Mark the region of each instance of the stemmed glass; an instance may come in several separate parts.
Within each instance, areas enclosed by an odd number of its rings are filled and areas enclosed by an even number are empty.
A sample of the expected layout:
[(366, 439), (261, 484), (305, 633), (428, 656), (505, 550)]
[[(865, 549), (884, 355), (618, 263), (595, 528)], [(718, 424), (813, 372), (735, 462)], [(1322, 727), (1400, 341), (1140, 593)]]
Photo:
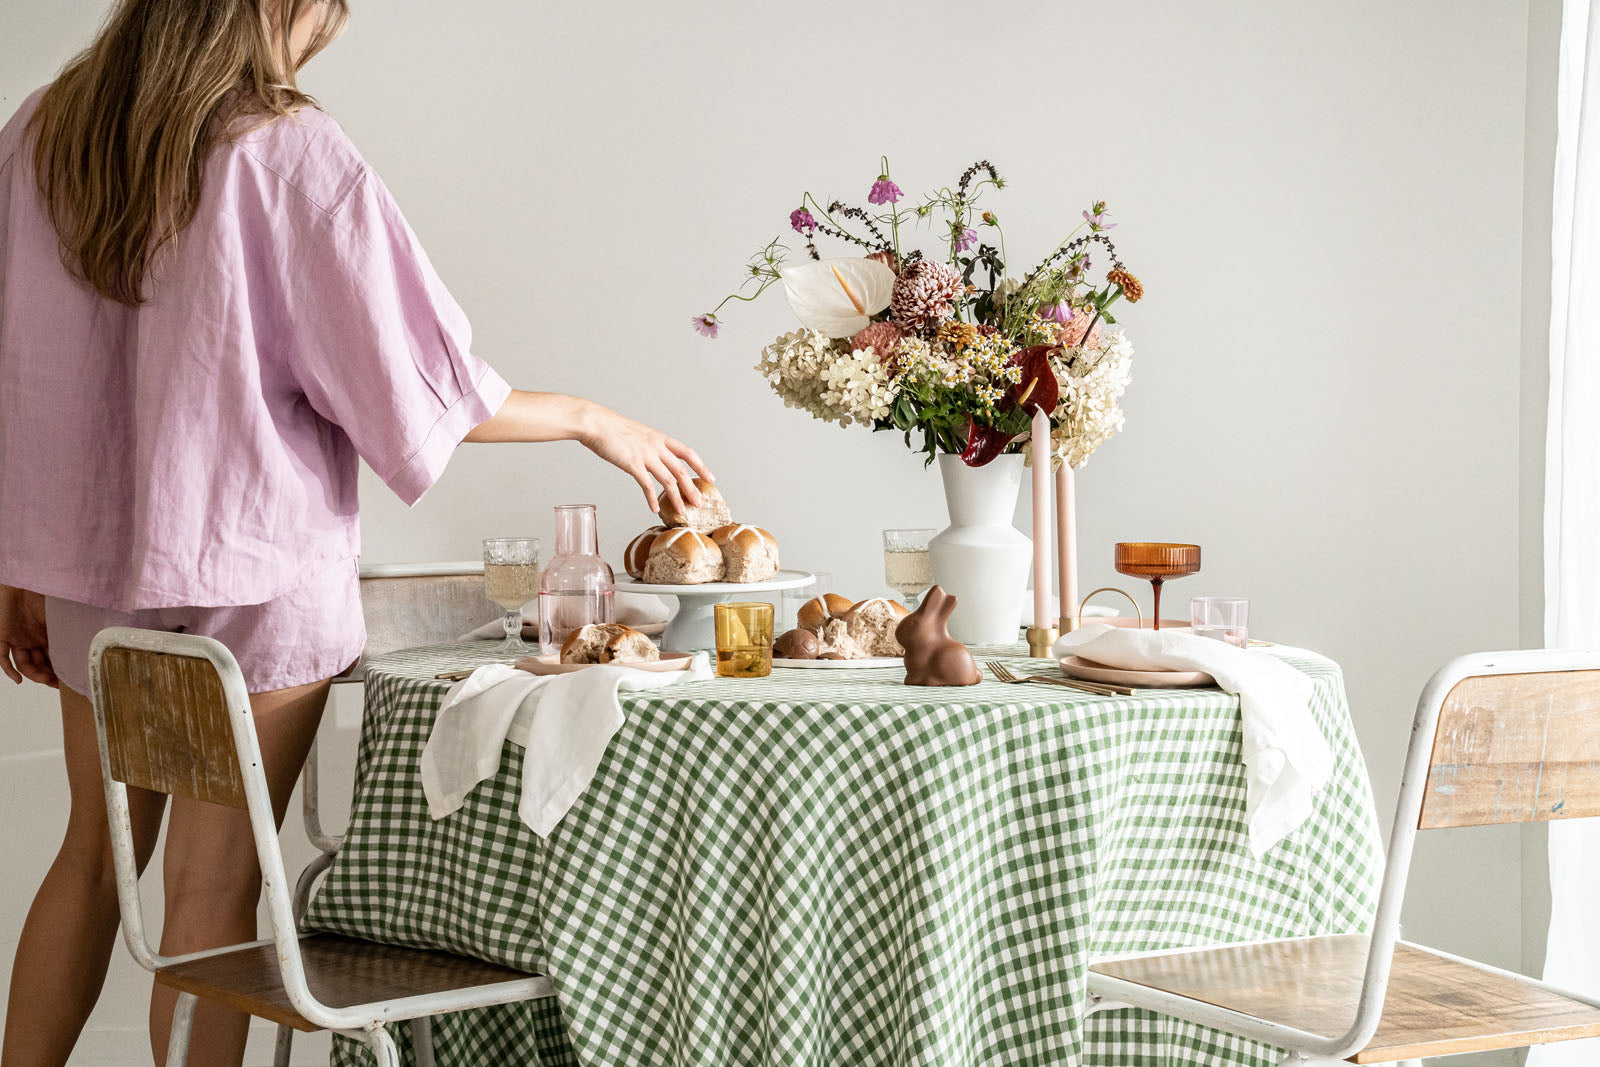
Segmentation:
[(540, 541), (536, 538), (495, 538), (483, 540), (483, 555), (486, 598), (504, 609), (503, 623), (505, 639), (498, 649), (504, 655), (519, 657), (531, 654), (535, 650), (522, 640), (523, 606), (537, 596), (539, 589), (539, 565)]
[(1199, 545), (1176, 543), (1147, 543), (1137, 542), (1115, 544), (1114, 568), (1121, 574), (1149, 580), (1153, 589), (1154, 609), (1153, 628), (1161, 629), (1160, 598), (1163, 581), (1190, 575), (1200, 571), (1201, 551)]
[(888, 529), (883, 531), (884, 566), (886, 583), (902, 595), (908, 609), (915, 611), (922, 594), (934, 583), (928, 544), (938, 531), (931, 529)]

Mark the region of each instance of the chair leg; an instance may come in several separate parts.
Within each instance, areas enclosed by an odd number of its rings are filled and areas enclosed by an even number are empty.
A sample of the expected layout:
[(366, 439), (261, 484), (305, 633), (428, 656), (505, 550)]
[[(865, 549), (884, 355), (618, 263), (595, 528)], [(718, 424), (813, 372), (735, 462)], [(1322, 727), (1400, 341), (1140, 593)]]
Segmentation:
[(381, 1025), (374, 1025), (366, 1031), (366, 1041), (374, 1056), (378, 1067), (401, 1067), (400, 1061), (396, 1047), (391, 1037)]
[(289, 1067), (294, 1029), (288, 1026), (280, 1025), (277, 1029), (273, 1067)]
[(180, 992), (175, 1005), (166, 1061), (166, 1067), (186, 1067), (187, 1058), (197, 1001), (195, 994)]
[(435, 1067), (431, 1017), (423, 1016), (411, 1020), (411, 1034), (416, 1067)]

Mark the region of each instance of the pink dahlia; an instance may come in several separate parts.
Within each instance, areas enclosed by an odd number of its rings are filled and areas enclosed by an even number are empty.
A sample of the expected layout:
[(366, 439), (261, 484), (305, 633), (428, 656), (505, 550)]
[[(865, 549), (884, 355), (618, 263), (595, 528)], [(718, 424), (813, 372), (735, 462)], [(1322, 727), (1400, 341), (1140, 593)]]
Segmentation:
[(1092, 347), (1098, 344), (1101, 336), (1101, 326), (1099, 318), (1092, 308), (1082, 308), (1073, 310), (1072, 317), (1065, 323), (1060, 325), (1056, 330), (1057, 343), (1067, 347), (1077, 347), (1085, 344), (1085, 333), (1089, 330), (1090, 322), (1094, 321), (1094, 326), (1088, 337), (1087, 344)]
[(905, 335), (904, 329), (891, 322), (874, 322), (859, 331), (851, 338), (852, 349), (860, 351), (871, 347), (881, 363), (888, 363), (899, 342)]
[(950, 318), (954, 310), (954, 304), (964, 288), (960, 275), (945, 262), (932, 260), (919, 260), (904, 269), (895, 282), (890, 303), (893, 321), (909, 330), (926, 329)]

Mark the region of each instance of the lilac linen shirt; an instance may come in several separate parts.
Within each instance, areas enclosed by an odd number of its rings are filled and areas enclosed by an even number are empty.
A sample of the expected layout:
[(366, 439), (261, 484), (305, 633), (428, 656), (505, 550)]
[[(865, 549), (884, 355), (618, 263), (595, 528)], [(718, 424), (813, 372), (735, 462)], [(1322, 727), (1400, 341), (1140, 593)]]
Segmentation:
[(39, 100), (36, 93), (0, 133), (0, 582), (61, 598), (117, 609), (257, 604), (287, 593), (323, 566), (358, 554), (358, 455), (409, 505), (437, 480), (459, 440), (502, 406), (510, 387), (470, 352), (470, 329), (388, 192), (332, 119), (312, 109), (216, 146), (208, 160), (196, 219), (162, 252), (146, 286), (147, 304), (135, 309), (101, 298), (62, 266), (56, 237), (37, 189), (26, 122)]

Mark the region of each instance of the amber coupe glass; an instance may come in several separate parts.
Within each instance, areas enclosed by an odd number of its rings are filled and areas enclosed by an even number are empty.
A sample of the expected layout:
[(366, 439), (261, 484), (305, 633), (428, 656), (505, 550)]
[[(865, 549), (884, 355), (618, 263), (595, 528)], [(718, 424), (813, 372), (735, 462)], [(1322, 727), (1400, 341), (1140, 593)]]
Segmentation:
[(1160, 628), (1160, 600), (1162, 584), (1166, 580), (1192, 575), (1201, 569), (1201, 547), (1193, 544), (1132, 542), (1115, 544), (1114, 566), (1119, 573), (1149, 581), (1152, 585), (1154, 602), (1153, 625), (1156, 630)]

